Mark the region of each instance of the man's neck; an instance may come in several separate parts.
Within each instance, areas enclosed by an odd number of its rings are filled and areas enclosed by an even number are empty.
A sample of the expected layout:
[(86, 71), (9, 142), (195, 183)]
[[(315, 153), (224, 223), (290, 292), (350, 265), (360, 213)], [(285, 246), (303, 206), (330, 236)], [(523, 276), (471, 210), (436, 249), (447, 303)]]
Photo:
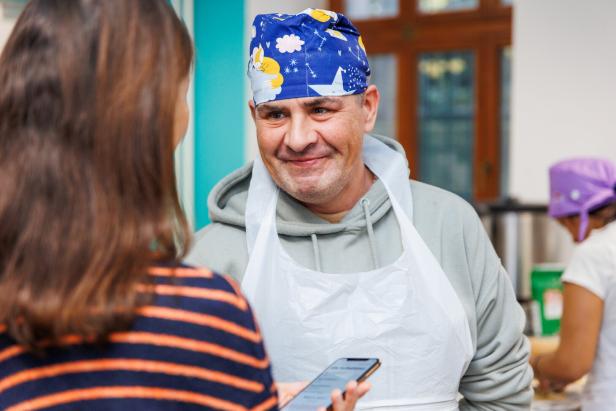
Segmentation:
[(377, 177), (365, 166), (363, 168), (362, 178), (356, 180), (355, 184), (350, 186), (337, 195), (335, 201), (331, 201), (326, 204), (321, 204), (317, 205), (311, 204), (305, 204), (306, 207), (319, 217), (331, 223), (339, 223), (344, 217), (369, 190)]
[(329, 213), (322, 213), (314, 211), (312, 212), (315, 214), (319, 217), (331, 223), (339, 223), (350, 210), (349, 208), (348, 210), (346, 210), (335, 213), (327, 214)]

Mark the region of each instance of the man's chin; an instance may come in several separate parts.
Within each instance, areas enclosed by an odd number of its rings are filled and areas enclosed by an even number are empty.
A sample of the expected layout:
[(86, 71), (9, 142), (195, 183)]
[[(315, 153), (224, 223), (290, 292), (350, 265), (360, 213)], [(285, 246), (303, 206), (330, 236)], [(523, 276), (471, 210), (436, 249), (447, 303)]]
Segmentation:
[(297, 199), (301, 201), (305, 201), (307, 199), (312, 199), (320, 197), (322, 190), (320, 190), (315, 187), (307, 187), (304, 186), (300, 187), (295, 187), (287, 191), (290, 195)]
[(282, 187), (287, 191), (291, 191), (300, 193), (310, 193), (322, 189), (323, 183), (323, 175), (320, 173), (305, 173), (301, 174), (295, 173), (288, 173), (282, 176)]
[(331, 196), (331, 186), (325, 187), (320, 184), (310, 185), (295, 186), (293, 189), (285, 190), (288, 194), (297, 200), (303, 203), (308, 204), (321, 204), (325, 203), (329, 201)]
[(280, 188), (292, 197), (303, 203), (314, 204), (318, 204), (329, 201), (333, 192), (337, 192), (341, 181), (339, 177), (334, 178), (331, 174), (325, 173), (297, 175), (293, 175), (287, 172), (277, 183)]

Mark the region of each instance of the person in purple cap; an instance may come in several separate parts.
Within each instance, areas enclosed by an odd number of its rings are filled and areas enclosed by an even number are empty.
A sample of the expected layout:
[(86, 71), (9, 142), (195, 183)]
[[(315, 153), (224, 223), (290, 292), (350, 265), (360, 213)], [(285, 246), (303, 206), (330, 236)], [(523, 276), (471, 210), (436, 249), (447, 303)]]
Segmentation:
[(531, 361), (536, 377), (540, 380), (542, 389), (561, 389), (567, 384), (577, 380), (590, 372), (583, 398), (583, 411), (613, 410), (616, 402), (616, 166), (610, 160), (587, 158), (561, 161), (550, 168), (550, 193), (549, 214), (566, 228), (578, 245), (570, 262), (562, 277), (564, 285), (564, 308), (561, 324), (560, 342), (557, 350), (553, 353), (532, 357)]
[(255, 17), (251, 35), (248, 70), (253, 96), (249, 105), (255, 124), (260, 156), (252, 163), (224, 178), (213, 190), (207, 203), (213, 223), (201, 231), (187, 261), (212, 267), (237, 278), (258, 316), (276, 382), (309, 381), (338, 357), (379, 357), (383, 366), (369, 379), (373, 387), (359, 405), (360, 409), (433, 410), (528, 410), (532, 395), (528, 343), (523, 334), (524, 315), (516, 300), (509, 280), (473, 208), (454, 194), (411, 180), (405, 153), (398, 141), (371, 134), (378, 114), (379, 90), (369, 83), (370, 67), (361, 34), (344, 15), (326, 10), (307, 9), (297, 14), (265, 14)]

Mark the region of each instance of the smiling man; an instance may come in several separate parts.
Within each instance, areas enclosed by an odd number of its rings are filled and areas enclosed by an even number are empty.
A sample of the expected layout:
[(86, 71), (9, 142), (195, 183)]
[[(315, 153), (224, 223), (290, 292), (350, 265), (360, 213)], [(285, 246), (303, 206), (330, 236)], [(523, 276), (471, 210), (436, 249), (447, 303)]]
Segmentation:
[(321, 97), (288, 99), (270, 103), (262, 103), (255, 107), (254, 101), (249, 103), (256, 125), (261, 158), (276, 185), (319, 216), (331, 222), (338, 222), (370, 188), (374, 180), (374, 175), (364, 164), (362, 158), (363, 134), (373, 128), (379, 96), (376, 87), (371, 84), (363, 94), (355, 97)]
[(288, 382), (310, 380), (338, 357), (379, 357), (383, 365), (371, 379), (373, 388), (362, 404), (363, 409), (480, 410), (521, 410), (530, 408), (532, 374), (527, 364), (528, 344), (522, 333), (524, 318), (507, 277), (473, 209), (456, 195), (410, 179), (403, 148), (393, 139), (371, 135), (379, 105), (379, 90), (369, 83), (370, 68), (359, 32), (345, 16), (328, 11), (308, 9), (296, 15), (269, 14), (255, 17), (249, 67), (253, 98), (248, 104), (255, 122), (260, 156), (249, 165), (224, 178), (211, 193), (208, 202), (212, 223), (200, 232), (188, 261), (231, 274), (241, 285), (256, 312), (272, 362), (275, 380)]

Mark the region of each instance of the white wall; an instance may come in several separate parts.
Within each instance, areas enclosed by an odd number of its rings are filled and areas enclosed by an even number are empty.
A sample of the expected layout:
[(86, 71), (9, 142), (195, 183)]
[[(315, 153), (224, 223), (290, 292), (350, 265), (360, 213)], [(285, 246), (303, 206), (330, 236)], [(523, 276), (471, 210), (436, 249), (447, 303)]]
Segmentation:
[[(328, 0), (287, 0), (283, 1), (269, 0), (246, 0), (245, 6), (246, 10), (245, 21), (245, 37), (246, 41), (245, 46), (245, 68), (248, 63), (248, 50), (250, 42), (250, 32), (254, 18), (257, 14), (270, 13), (278, 13), (295, 14), (307, 8), (327, 8)], [(246, 130), (245, 158), (247, 162), (252, 160), (258, 152), (255, 129), (248, 107), (246, 102), (246, 116), (245, 120), (246, 124), (245, 130)], [(247, 98), (252, 98), (252, 93), (250, 89), (250, 83), (246, 76), (245, 81)]]
[(16, 20), (16, 17), (12, 15), (6, 15), (4, 11), (5, 4), (4, 6), (0, 0), (0, 49), (1, 51), (9, 35)]
[(0, 16), (0, 49), (1, 51), (8, 37), (13, 26), (14, 21), (12, 20), (5, 19)]
[(514, 35), (512, 123), (510, 150), (510, 194), (528, 202), (546, 202), (548, 198), (548, 183), (547, 170), (550, 164), (563, 158), (575, 156), (603, 156), (616, 161), (616, 45), (616, 0), (516, 0), (514, 12)]

